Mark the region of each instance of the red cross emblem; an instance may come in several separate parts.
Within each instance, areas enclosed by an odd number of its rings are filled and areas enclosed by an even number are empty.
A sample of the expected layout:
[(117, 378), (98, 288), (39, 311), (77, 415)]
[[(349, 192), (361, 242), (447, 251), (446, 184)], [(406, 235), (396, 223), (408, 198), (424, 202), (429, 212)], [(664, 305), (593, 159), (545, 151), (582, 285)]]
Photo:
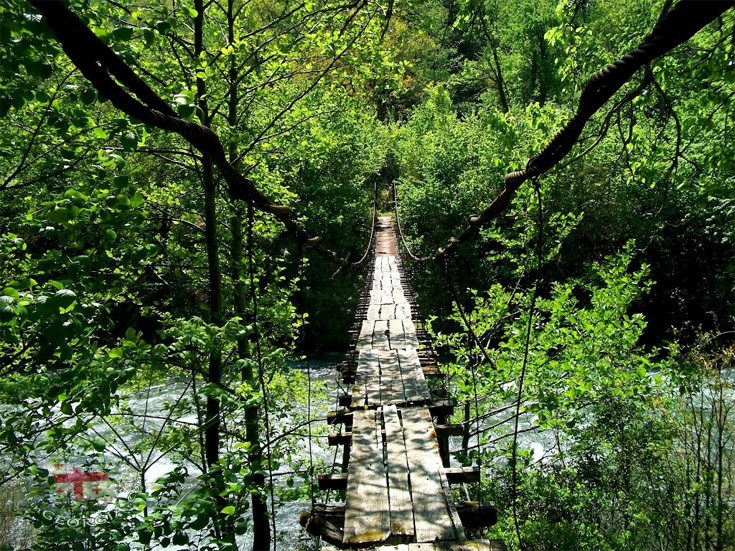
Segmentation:
[[(84, 497), (83, 482), (91, 482), (108, 481), (108, 474), (100, 472), (92, 472), (86, 473), (77, 468), (73, 468), (73, 473), (57, 474), (52, 475), (56, 484), (60, 484), (69, 483), (73, 484), (74, 494), (76, 498), (82, 499)], [(101, 490), (98, 484), (93, 490), (98, 494)], [(63, 493), (63, 489), (59, 488), (56, 493)]]

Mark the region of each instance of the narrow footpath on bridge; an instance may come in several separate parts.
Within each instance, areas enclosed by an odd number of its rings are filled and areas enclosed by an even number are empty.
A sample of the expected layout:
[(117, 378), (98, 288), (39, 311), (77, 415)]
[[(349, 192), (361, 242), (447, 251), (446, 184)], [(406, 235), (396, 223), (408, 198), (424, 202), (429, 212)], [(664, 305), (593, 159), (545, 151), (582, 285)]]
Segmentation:
[(440, 378), (430, 341), (423, 330), (398, 254), (392, 218), (385, 216), (378, 219), (374, 256), (357, 313), (357, 322), (353, 331), (355, 347), (340, 367), (343, 380), (352, 390), (340, 398), (341, 409), (330, 413), (328, 421), (341, 429), (330, 436), (330, 444), (343, 446), (342, 463), (334, 466), (342, 471), (318, 476), (320, 489), (333, 489), (345, 502), (316, 503), (312, 510), (302, 513), (301, 521), (308, 531), (322, 537), (324, 551), (340, 548), (374, 548), (380, 551), (498, 551), (505, 548), (500, 542), (480, 540), (468, 541), (464, 530), (492, 525), (498, 516), (492, 504), (469, 501), (455, 502), (450, 484), (479, 481), (478, 468), (450, 467), (448, 437), (460, 433), (462, 427), (446, 424), (453, 407), (447, 400), (434, 400), (427, 379)]

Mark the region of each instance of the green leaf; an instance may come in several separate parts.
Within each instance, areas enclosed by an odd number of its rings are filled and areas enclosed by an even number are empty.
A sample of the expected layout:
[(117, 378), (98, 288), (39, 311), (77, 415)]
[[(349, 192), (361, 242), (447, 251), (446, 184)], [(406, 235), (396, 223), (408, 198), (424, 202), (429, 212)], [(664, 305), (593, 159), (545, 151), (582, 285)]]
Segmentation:
[(133, 151), (137, 147), (138, 141), (138, 137), (135, 133), (131, 132), (127, 132), (122, 134), (120, 138), (121, 143), (126, 151)]
[(221, 513), (227, 515), (231, 515), (235, 513), (235, 507), (233, 506), (226, 506), (228, 507), (224, 507), (221, 511)]
[(48, 220), (55, 223), (63, 223), (68, 222), (69, 218), (69, 213), (68, 209), (61, 207), (57, 207), (49, 213), (48, 216)]
[(191, 105), (177, 105), (177, 114), (184, 119), (190, 119), (193, 115), (195, 111), (195, 106)]
[(171, 24), (169, 21), (165, 20), (160, 20), (156, 22), (156, 28), (160, 34), (166, 34), (171, 28)]
[(152, 535), (153, 535), (151, 531), (146, 528), (143, 528), (138, 531), (138, 537), (141, 544), (145, 545), (149, 545), (151, 541)]
[[(87, 88), (81, 92), (80, 97), (83, 104), (88, 105), (92, 104), (96, 101), (97, 97), (96, 91), (92, 88)], [(95, 130), (101, 130), (100, 128)]]
[(133, 33), (133, 29), (130, 27), (119, 27), (112, 31), (112, 35), (116, 41), (129, 41), (132, 37)]
[(68, 289), (61, 289), (55, 293), (53, 297), (54, 305), (57, 305), (61, 308), (65, 309), (72, 305), (76, 300), (77, 296), (72, 290)]
[(11, 297), (16, 300), (19, 298), (19, 294), (17, 290), (15, 288), (11, 287), (7, 287), (3, 289), (3, 294), (6, 296)]
[(191, 524), (191, 528), (195, 530), (200, 530), (204, 528), (208, 525), (209, 521), (209, 516), (205, 513), (200, 513), (196, 518)]
[(181, 545), (181, 546), (190, 544), (189, 543), (189, 538), (187, 534), (183, 532), (179, 532), (173, 535), (172, 541), (174, 545)]
[(8, 304), (4, 302), (0, 301), (0, 323), (7, 323), (13, 320), (16, 315), (16, 311)]
[(131, 198), (130, 196), (130, 205), (132, 208), (136, 208), (143, 204), (145, 200), (143, 196), (139, 191), (135, 191), (135, 192)]

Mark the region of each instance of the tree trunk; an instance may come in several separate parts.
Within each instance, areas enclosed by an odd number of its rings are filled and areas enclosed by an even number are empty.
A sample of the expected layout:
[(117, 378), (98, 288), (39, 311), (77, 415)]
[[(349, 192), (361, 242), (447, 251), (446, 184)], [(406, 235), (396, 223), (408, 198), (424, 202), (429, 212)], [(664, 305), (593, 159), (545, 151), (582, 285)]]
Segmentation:
[[(205, 202), (205, 237), (207, 254), (209, 289), (209, 323), (222, 323), (222, 280), (217, 233), (217, 218), (216, 205), (217, 185), (214, 177), (213, 166), (209, 160), (202, 158), (202, 179)], [(205, 447), (206, 464), (212, 478), (217, 504), (217, 511), (221, 511), (227, 504), (227, 499), (219, 493), (225, 488), (222, 473), (216, 468), (220, 458), (220, 443), (221, 407), (219, 399), (213, 396), (207, 396), (206, 402)], [(222, 351), (217, 345), (209, 352), (207, 382), (215, 387), (222, 384)], [(196, 13), (194, 33), (194, 62), (197, 63), (200, 55), (203, 51), (203, 38), (204, 8), (202, 0), (195, 0)], [(210, 124), (206, 94), (206, 84), (203, 79), (197, 77), (197, 104), (202, 122), (206, 127)], [(217, 536), (222, 539), (229, 540), (234, 544), (234, 533), (228, 515), (217, 514), (213, 519)]]
[[(253, 477), (254, 488), (251, 494), (253, 521), (253, 551), (267, 551), (271, 544), (271, 538), (267, 504), (263, 491), (265, 486), (265, 478), (263, 474), (263, 460), (258, 423), (259, 412), (257, 406), (247, 406), (245, 410), (245, 420), (246, 438), (250, 445), (248, 452), (249, 463)], [(247, 311), (247, 292), (244, 281), (242, 252), (245, 247), (242, 223), (242, 214), (237, 204), (233, 204), (231, 219), (231, 276), (233, 281), (234, 303), (234, 314), (242, 319), (246, 319)], [(230, 88), (228, 102), (228, 121), (233, 133), (237, 123), (237, 112), (239, 101), (236, 84), (237, 76), (236, 60), (233, 55), (229, 72)], [(228, 0), (228, 43), (234, 45), (234, 0)], [(243, 382), (249, 383), (252, 388), (256, 388), (256, 381), (251, 362), (244, 362), (241, 374)], [(238, 356), (242, 359), (250, 357), (248, 337), (243, 335), (237, 342)], [(237, 155), (236, 141), (232, 139), (228, 145), (230, 161), (235, 166)], [(249, 224), (252, 224), (252, 208), (249, 208)]]

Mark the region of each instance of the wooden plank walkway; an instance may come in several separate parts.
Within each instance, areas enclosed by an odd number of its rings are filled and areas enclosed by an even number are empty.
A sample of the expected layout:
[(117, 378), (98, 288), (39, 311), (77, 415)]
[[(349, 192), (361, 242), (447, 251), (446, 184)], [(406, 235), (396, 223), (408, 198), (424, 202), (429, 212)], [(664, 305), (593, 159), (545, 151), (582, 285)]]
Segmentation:
[(420, 359), (421, 349), (414, 317), (415, 309), (402, 273), (390, 217), (380, 217), (371, 279), (367, 282), (361, 323), (356, 336), (356, 361), (351, 392), (341, 403), (350, 405), (340, 413), (339, 419), (351, 424), (351, 432), (329, 437), (336, 443), (344, 443), (349, 455), (345, 486), (344, 475), (331, 475), (321, 480), (335, 488), (345, 488), (344, 523), (339, 541), (340, 530), (332, 530), (328, 539), (342, 547), (373, 547), (380, 550), (423, 551), (498, 550), (498, 542), (466, 541), (464, 529), (449, 490), (448, 470), (442, 459), (437, 433), (430, 410), (436, 411)]

